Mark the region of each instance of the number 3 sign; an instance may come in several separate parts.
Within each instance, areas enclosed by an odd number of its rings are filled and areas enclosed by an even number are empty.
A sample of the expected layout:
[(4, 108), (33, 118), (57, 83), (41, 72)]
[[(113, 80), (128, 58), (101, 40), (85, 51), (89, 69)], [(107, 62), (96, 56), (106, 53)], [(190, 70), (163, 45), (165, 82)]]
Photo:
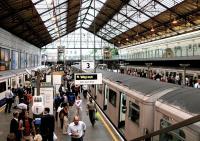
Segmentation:
[(93, 70), (94, 68), (94, 61), (82, 61), (82, 69), (85, 70)]

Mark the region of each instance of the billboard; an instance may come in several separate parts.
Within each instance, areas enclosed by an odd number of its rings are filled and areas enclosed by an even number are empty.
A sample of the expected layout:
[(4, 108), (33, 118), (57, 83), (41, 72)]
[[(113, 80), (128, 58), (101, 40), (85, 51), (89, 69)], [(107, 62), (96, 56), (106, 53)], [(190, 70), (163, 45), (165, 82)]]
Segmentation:
[(12, 54), (11, 63), (11, 69), (16, 70), (14, 69), (19, 69), (19, 53), (16, 51), (12, 50)]

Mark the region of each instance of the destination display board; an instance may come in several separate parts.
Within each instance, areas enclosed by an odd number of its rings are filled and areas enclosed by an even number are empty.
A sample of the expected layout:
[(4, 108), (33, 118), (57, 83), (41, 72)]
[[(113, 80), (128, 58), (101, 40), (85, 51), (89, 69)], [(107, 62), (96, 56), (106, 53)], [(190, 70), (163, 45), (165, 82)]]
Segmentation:
[(73, 74), (76, 76), (74, 76), (75, 80), (75, 85), (91, 84), (102, 84), (102, 73), (77, 73)]

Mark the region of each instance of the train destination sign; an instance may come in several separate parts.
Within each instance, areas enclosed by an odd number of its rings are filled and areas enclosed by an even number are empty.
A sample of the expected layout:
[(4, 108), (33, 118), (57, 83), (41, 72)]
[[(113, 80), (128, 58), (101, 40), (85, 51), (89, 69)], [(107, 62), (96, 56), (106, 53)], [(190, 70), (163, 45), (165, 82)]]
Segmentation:
[(75, 80), (75, 85), (91, 84), (102, 84), (102, 73), (75, 73), (75, 78), (74, 76)]

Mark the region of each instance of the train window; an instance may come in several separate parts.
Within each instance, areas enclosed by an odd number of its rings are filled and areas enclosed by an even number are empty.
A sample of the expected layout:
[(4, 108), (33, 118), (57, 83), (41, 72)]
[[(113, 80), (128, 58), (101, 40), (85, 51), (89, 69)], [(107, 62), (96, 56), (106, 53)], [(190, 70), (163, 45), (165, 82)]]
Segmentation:
[(22, 78), (20, 76), (19, 80), (19, 84), (23, 83), (22, 82)]
[[(164, 140), (179, 141), (185, 141), (186, 136), (183, 130), (181, 129), (178, 129), (171, 131), (168, 133), (166, 133), (160, 134), (160, 140), (161, 140), (165, 141)], [(164, 119), (161, 119), (160, 122), (160, 127), (161, 129), (171, 126), (171, 122), (170, 124), (167, 120)]]
[(6, 82), (0, 82), (0, 93), (6, 91)]
[(130, 119), (134, 122), (139, 125), (140, 110), (140, 107), (136, 104), (130, 101), (129, 104), (129, 119)]
[(114, 91), (110, 89), (109, 90), (109, 101), (112, 105), (116, 107), (116, 97), (117, 93)]
[(104, 85), (101, 84), (97, 85), (97, 89), (100, 94), (102, 94), (102, 90), (103, 86)]
[(93, 89), (94, 87), (94, 85), (90, 85), (92, 86)]

